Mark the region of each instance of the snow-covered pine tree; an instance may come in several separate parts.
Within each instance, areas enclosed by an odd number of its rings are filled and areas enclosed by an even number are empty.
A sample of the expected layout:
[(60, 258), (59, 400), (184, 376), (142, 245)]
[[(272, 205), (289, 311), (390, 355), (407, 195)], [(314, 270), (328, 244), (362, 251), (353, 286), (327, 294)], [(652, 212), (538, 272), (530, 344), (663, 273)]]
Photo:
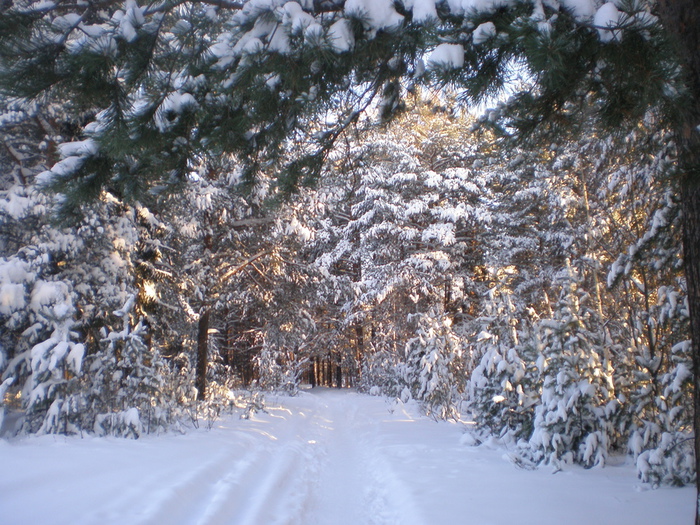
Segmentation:
[[(642, 424), (632, 432), (629, 445), (630, 451), (636, 459), (637, 471), (641, 480), (656, 486), (662, 483), (680, 486), (692, 483), (697, 475), (695, 470), (692, 435), (692, 413), (691, 398), (688, 394), (692, 387), (692, 378), (690, 352), (690, 341), (685, 341), (673, 347), (667, 372), (663, 373), (658, 380), (659, 391), (653, 399), (654, 407), (649, 407), (640, 415)], [(650, 413), (655, 414), (653, 420), (641, 418)]]
[(191, 167), (189, 184), (182, 187), (180, 195), (170, 195), (162, 200), (156, 210), (160, 233), (148, 249), (155, 255), (144, 265), (153, 291), (148, 310), (153, 318), (152, 326), (157, 330), (161, 324), (166, 355), (193, 366), (198, 399), (211, 404), (228, 403), (227, 385), (235, 379), (232, 342), (234, 338), (232, 317), (246, 318), (243, 312), (252, 307), (250, 277), (249, 270), (269, 263), (276, 248), (272, 235), (264, 235), (261, 231), (274, 232), (275, 216), (261, 211), (268, 188), (262, 184), (247, 194), (242, 190), (236, 165), (227, 159), (201, 159)]
[(227, 311), (224, 321), (236, 327), (228, 332), (235, 346), (229, 349), (229, 354), (241, 352), (248, 355), (249, 381), (257, 380), (257, 385), (264, 389), (279, 390), (296, 393), (307, 365), (313, 359), (329, 355), (334, 369), (334, 381), (342, 386), (342, 369), (354, 370), (355, 365), (346, 355), (345, 348), (333, 339), (333, 326), (328, 326), (324, 334), (320, 334), (317, 325), (326, 323), (329, 307), (319, 290), (320, 276), (314, 267), (308, 265), (310, 244), (314, 234), (312, 223), (315, 219), (314, 210), (318, 204), (314, 192), (300, 193), (295, 203), (279, 204), (273, 209), (265, 207), (258, 226), (239, 233), (238, 245), (262, 255), (244, 260), (239, 274), (233, 275), (219, 302), (226, 305)]
[(146, 342), (148, 331), (142, 318), (135, 322), (136, 295), (131, 295), (121, 309), (113, 313), (122, 323), (121, 329), (103, 329), (102, 349), (91, 357), (86, 363), (89, 383), (86, 388), (87, 402), (94, 417), (94, 431), (99, 435), (129, 436), (137, 438), (142, 434), (166, 429), (170, 421), (168, 403), (163, 394), (164, 383), (168, 380), (166, 366), (157, 349), (149, 348)]
[[(691, 368), (687, 345), (689, 335), (687, 293), (683, 270), (679, 197), (673, 180), (675, 148), (667, 129), (654, 130), (655, 120), (647, 120), (643, 125), (651, 127), (643, 137), (635, 133), (627, 137), (626, 147), (612, 146), (629, 159), (624, 162), (617, 161), (604, 186), (606, 196), (618, 211), (613, 245), (619, 254), (609, 267), (608, 286), (617, 299), (618, 311), (626, 312), (607, 324), (614, 343), (616, 386), (622, 405), (615, 418), (621, 448), (625, 446), (638, 462), (640, 478), (653, 483), (688, 483), (695, 479), (691, 463), (687, 460), (692, 440), (688, 440), (688, 430), (692, 421), (691, 382), (685, 371)], [(615, 152), (606, 152), (598, 157), (615, 156)], [(647, 459), (654, 457), (651, 467)], [(678, 372), (681, 379), (675, 379)]]
[(529, 322), (523, 312), (518, 312), (512, 302), (510, 290), (496, 279), (495, 286), (489, 289), (488, 296), (483, 302), (483, 313), (470, 325), (477, 330), (472, 352), (480, 362), (471, 373), (468, 385), (468, 402), (475, 421), (479, 429), (503, 438), (516, 440), (529, 438), (532, 431), (534, 406), (539, 396), (536, 374), (534, 368), (534, 355), (527, 351), (533, 349), (531, 334), (525, 325)]
[(266, 342), (255, 360), (258, 368), (259, 375), (258, 386), (265, 391), (279, 392), (291, 395), (296, 395), (299, 391), (299, 386), (301, 382), (304, 369), (308, 361), (306, 359), (302, 359), (290, 352), (283, 352)]
[[(634, 365), (630, 366), (632, 381), (626, 392), (629, 402), (621, 422), (627, 426), (628, 450), (636, 460), (639, 478), (655, 486), (664, 483), (676, 485), (683, 485), (693, 482), (696, 476), (693, 462), (692, 433), (692, 360), (690, 354), (690, 341), (681, 339), (687, 334), (688, 307), (681, 284), (679, 288), (668, 285), (659, 287), (655, 294), (656, 302), (646, 313), (637, 326), (638, 337), (633, 339)], [(651, 337), (647, 338), (644, 329), (651, 333)]]
[(459, 414), (465, 380), (462, 342), (453, 332), (451, 318), (443, 313), (432, 311), (428, 313), (409, 316), (409, 322), (415, 326), (415, 335), (406, 345), (406, 355), (402, 378), (412, 397), (420, 403), (427, 415), (437, 419), (457, 418)]
[(616, 406), (611, 400), (611, 380), (602, 364), (602, 348), (595, 314), (586, 303), (591, 298), (579, 286), (579, 279), (574, 269), (570, 265), (559, 274), (560, 297), (553, 309), (553, 318), (541, 320), (539, 324), (541, 348), (537, 363), (543, 377), (541, 398), (535, 410), (534, 428), (525, 453), (536, 463), (550, 464), (557, 469), (574, 462), (589, 466), (603, 466), (607, 460), (611, 429), (609, 421), (610, 413)]
[(52, 220), (55, 201), (40, 191), (35, 179), (49, 155), (58, 153), (56, 143), (62, 139), (58, 130), (61, 113), (35, 104), (11, 104), (3, 99), (0, 103), (0, 133), (10, 155), (8, 173), (15, 174), (0, 191), (0, 245), (5, 256), (2, 260), (3, 324), (0, 335), (5, 354), (2, 369), (10, 394), (16, 396), (21, 390), (22, 411), (15, 416), (24, 416), (24, 430), (30, 432), (76, 432), (82, 429), (85, 404), (81, 394), (80, 368), (83, 356), (88, 352), (90, 327), (100, 316), (98, 302), (109, 302), (125, 283), (119, 264), (120, 255), (111, 244), (111, 236), (119, 219), (105, 220), (105, 203), (94, 203), (83, 222), (76, 228), (58, 227)]
[[(376, 100), (380, 115), (387, 117), (401, 108), (402, 78), (408, 79), (407, 87), (430, 80), (462, 86), (467, 101), (498, 93), (518, 69), (507, 66), (524, 58), (539, 92), (526, 88), (517, 97), (520, 124), (536, 122), (581, 100), (580, 92), (602, 99), (600, 112), (610, 120), (620, 119), (654, 99), (672, 103), (680, 77), (658, 24), (643, 2), (630, 2), (620, 7), (597, 0), (551, 5), (533, 1), (506, 1), (498, 9), (492, 2), (464, 3), (446, 2), (438, 9), (431, 5), (380, 0), (293, 2), (265, 0), (240, 4), (169, 3), (152, 6), (130, 0), (107, 4), (46, 5), (29, 1), (13, 3), (3, 13), (0, 50), (4, 66), (3, 89), (17, 96), (31, 97), (42, 91), (71, 100), (74, 107), (95, 109), (94, 122), (87, 129), (98, 148), (87, 156), (77, 157), (58, 179), (68, 191), (82, 186), (88, 172), (100, 172), (98, 184), (111, 183), (127, 193), (186, 178), (187, 164), (203, 153), (235, 153), (251, 168), (264, 167), (263, 157), (284, 166), (279, 174), (290, 186), (318, 173), (327, 152), (342, 131)], [(307, 144), (291, 148), (302, 156), (283, 158), (291, 150), (287, 138), (293, 135)], [(309, 117), (331, 109), (339, 115), (322, 121)], [(136, 146), (127, 140), (132, 132), (142, 138)], [(358, 91), (346, 89), (353, 82), (367, 87)], [(637, 71), (650, 72), (642, 80)], [(612, 85), (617, 99), (608, 95)], [(128, 163), (137, 158), (138, 169)], [(130, 155), (135, 146), (141, 155)]]
[[(600, 327), (603, 349), (602, 359), (614, 382), (617, 408), (611, 419), (610, 447), (616, 451), (626, 450), (631, 436), (637, 449), (645, 442), (635, 437), (640, 427), (658, 429), (665, 424), (657, 409), (657, 397), (662, 389), (659, 381), (667, 369), (671, 347), (687, 338), (681, 315), (665, 315), (669, 310), (665, 296), (673, 297), (673, 304), (683, 304), (684, 282), (679, 271), (681, 263), (677, 197), (669, 180), (673, 172), (675, 146), (657, 118), (650, 114), (629, 134), (602, 138), (592, 131), (594, 123), (584, 117), (560, 136), (529, 137), (531, 149), (514, 148), (502, 163), (490, 161), (487, 153), (480, 161), (501, 194), (492, 201), (495, 239), (489, 238), (489, 256), (491, 260), (513, 264), (512, 291), (518, 300), (537, 308), (540, 315), (547, 317), (547, 298), (541, 292), (548, 289), (558, 262), (569, 256), (581, 272), (581, 285), (591, 293), (590, 306), (604, 322)], [(608, 284), (613, 287), (606, 290), (602, 273), (606, 266), (612, 266)], [(658, 431), (646, 434), (659, 437)]]
[(49, 337), (34, 345), (29, 352), (31, 375), (25, 384), (23, 397), (27, 397), (25, 427), (29, 432), (48, 433), (74, 433), (80, 430), (80, 421), (84, 407), (84, 400), (81, 395), (79, 381), (85, 349), (84, 345), (75, 341), (78, 335), (73, 329), (75, 312), (67, 284), (60, 282), (48, 282), (40, 280), (33, 285), (30, 307), (45, 324), (51, 327), (51, 333)]
[(362, 362), (361, 380), (359, 386), (362, 391), (375, 395), (383, 395), (389, 398), (401, 398), (404, 384), (401, 375), (405, 366), (403, 358), (393, 347), (389, 338), (380, 336), (371, 342), (367, 353)]
[[(345, 181), (337, 182), (338, 175), (327, 177), (324, 188), (333, 197), (327, 205), (330, 213), (316, 233), (316, 263), (335, 282), (336, 295), (347, 301), (340, 307), (352, 334), (363, 334), (366, 352), (381, 351), (384, 357), (363, 356), (363, 365), (388, 394), (402, 390), (393, 366), (403, 360), (403, 349), (407, 341), (416, 335), (404, 324), (407, 313), (425, 312), (433, 308), (446, 308), (452, 316), (459, 311), (467, 291), (473, 288), (474, 267), (479, 264), (483, 249), (477, 239), (489, 213), (480, 203), (482, 189), (474, 180), (474, 173), (462, 167), (468, 154), (461, 142), (469, 130), (470, 119), (451, 114), (434, 101), (416, 97), (416, 112), (399, 119), (381, 133), (350, 140), (348, 149), (335, 152), (332, 157), (347, 173)], [(366, 389), (373, 388), (368, 376), (362, 378)]]
[[(7, 256), (3, 261), (3, 287), (14, 295), (5, 295), (4, 324), (0, 336), (8, 352), (3, 368), (4, 377), (13, 381), (9, 391), (14, 396), (22, 386), (36, 388), (35, 396), (23, 395), (26, 431), (74, 432), (93, 429), (94, 414), (86, 401), (89, 380), (85, 373), (78, 377), (75, 367), (64, 366), (63, 376), (67, 383), (60, 389), (70, 391), (70, 400), (53, 403), (36, 403), (49, 367), (62, 365), (58, 356), (63, 350), (63, 343), (82, 345), (85, 362), (90, 361), (98, 350), (101, 329), (110, 322), (111, 312), (121, 306), (129, 295), (149, 285), (136, 278), (134, 270), (140, 259), (139, 243), (146, 236), (140, 222), (149, 212), (140, 206), (127, 206), (109, 192), (103, 192), (90, 204), (71, 211), (72, 224), (55, 222), (56, 200), (40, 191), (41, 171), (46, 159), (64, 158), (82, 146), (60, 144), (75, 130), (60, 112), (39, 105), (2, 104), (3, 116), (9, 114), (14, 116), (2, 129), (3, 140), (15, 150), (14, 161), (21, 176), (9, 181), (0, 200), (1, 243)], [(59, 316), (55, 313), (59, 303), (63, 305)]]

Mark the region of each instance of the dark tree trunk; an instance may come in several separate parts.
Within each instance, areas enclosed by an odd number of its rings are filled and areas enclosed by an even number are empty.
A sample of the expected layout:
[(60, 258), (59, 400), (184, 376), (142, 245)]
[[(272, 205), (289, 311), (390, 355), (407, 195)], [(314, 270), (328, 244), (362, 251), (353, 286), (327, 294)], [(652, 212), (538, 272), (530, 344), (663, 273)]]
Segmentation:
[(686, 176), (684, 183), (682, 196), (683, 200), (684, 226), (684, 249), (685, 269), (689, 301), (693, 360), (694, 384), (694, 404), (695, 412), (694, 419), (695, 453), (697, 500), (695, 524), (700, 525), (700, 461), (700, 303), (700, 186), (698, 174), (694, 176)]
[[(682, 201), (685, 269), (689, 301), (694, 377), (694, 405), (695, 409), (694, 422), (696, 478), (697, 493), (700, 497), (700, 453), (700, 128), (700, 3), (696, 0), (659, 0), (659, 13), (666, 29), (675, 42), (684, 65), (690, 96), (687, 104), (675, 118), (674, 129), (675, 138), (679, 148), (679, 164), (681, 171), (681, 195)], [(700, 525), (700, 498), (697, 502), (695, 524)]]
[(336, 369), (336, 378), (337, 388), (342, 388), (342, 366), (339, 364)]
[(357, 369), (354, 375), (354, 379), (361, 378), (365, 349), (364, 331), (363, 326), (360, 322), (355, 323), (356, 341), (356, 357), (355, 361), (357, 364)]
[(315, 358), (312, 358), (309, 369), (309, 381), (312, 388), (315, 388), (317, 385), (316, 373), (315, 366), (315, 362), (316, 364)]
[(211, 310), (207, 309), (201, 313), (198, 325), (197, 348), (197, 353), (196, 374), (195, 385), (197, 389), (197, 399), (205, 399), (206, 395), (207, 379), (206, 381), (208, 362), (208, 342), (210, 315)]

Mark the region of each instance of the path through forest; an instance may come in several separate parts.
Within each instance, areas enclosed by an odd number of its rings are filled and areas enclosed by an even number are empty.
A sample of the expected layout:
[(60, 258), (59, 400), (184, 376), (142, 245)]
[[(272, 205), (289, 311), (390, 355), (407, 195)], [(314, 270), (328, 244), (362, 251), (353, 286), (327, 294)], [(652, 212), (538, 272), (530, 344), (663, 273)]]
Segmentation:
[(10, 442), (0, 440), (0, 523), (7, 525), (53, 524), (178, 525), (386, 525), (461, 524), (472, 525), (553, 524), (691, 524), (694, 493), (692, 489), (649, 489), (636, 481), (633, 468), (624, 462), (604, 469), (583, 470), (575, 467), (552, 476), (551, 470), (526, 471), (517, 469), (503, 457), (507, 451), (491, 445), (468, 446), (463, 438), (467, 423), (437, 422), (420, 416), (415, 407), (346, 391), (316, 389), (293, 398), (267, 396), (267, 413), (258, 413), (248, 421), (232, 416), (223, 419), (210, 430), (202, 429), (182, 435), (148, 436), (138, 440), (41, 436)]

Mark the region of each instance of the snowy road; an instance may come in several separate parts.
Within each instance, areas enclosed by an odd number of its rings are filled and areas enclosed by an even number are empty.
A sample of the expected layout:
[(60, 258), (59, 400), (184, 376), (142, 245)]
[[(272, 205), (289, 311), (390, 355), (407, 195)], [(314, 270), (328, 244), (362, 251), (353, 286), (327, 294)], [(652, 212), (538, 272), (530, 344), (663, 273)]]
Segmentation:
[(259, 413), (250, 420), (227, 417), (211, 430), (197, 430), (184, 435), (150, 436), (136, 441), (108, 438), (70, 438), (46, 436), (7, 443), (0, 439), (0, 525), (137, 525), (266, 525), (270, 524), (337, 525), (444, 525), (449, 524), (482, 525), (589, 525), (670, 525), (692, 523), (694, 493), (691, 488), (648, 490), (638, 484), (629, 464), (591, 470), (574, 468), (554, 475), (546, 469), (533, 472), (519, 470), (503, 459), (504, 451), (484, 446), (470, 447), (460, 443), (464, 425), (429, 420), (402, 406), (392, 411), (385, 400), (345, 391), (317, 390), (292, 398), (267, 397), (267, 413)]

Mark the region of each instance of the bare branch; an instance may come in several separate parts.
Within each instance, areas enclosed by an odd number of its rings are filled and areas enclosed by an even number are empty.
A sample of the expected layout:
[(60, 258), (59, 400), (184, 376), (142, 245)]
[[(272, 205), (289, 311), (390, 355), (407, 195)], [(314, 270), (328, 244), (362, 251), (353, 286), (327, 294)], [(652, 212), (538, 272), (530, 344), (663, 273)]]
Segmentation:
[(220, 285), (229, 278), (242, 270), (257, 260), (267, 255), (273, 254), (275, 250), (269, 249), (257, 253), (246, 260), (237, 266), (229, 270), (222, 275), (219, 280)]

